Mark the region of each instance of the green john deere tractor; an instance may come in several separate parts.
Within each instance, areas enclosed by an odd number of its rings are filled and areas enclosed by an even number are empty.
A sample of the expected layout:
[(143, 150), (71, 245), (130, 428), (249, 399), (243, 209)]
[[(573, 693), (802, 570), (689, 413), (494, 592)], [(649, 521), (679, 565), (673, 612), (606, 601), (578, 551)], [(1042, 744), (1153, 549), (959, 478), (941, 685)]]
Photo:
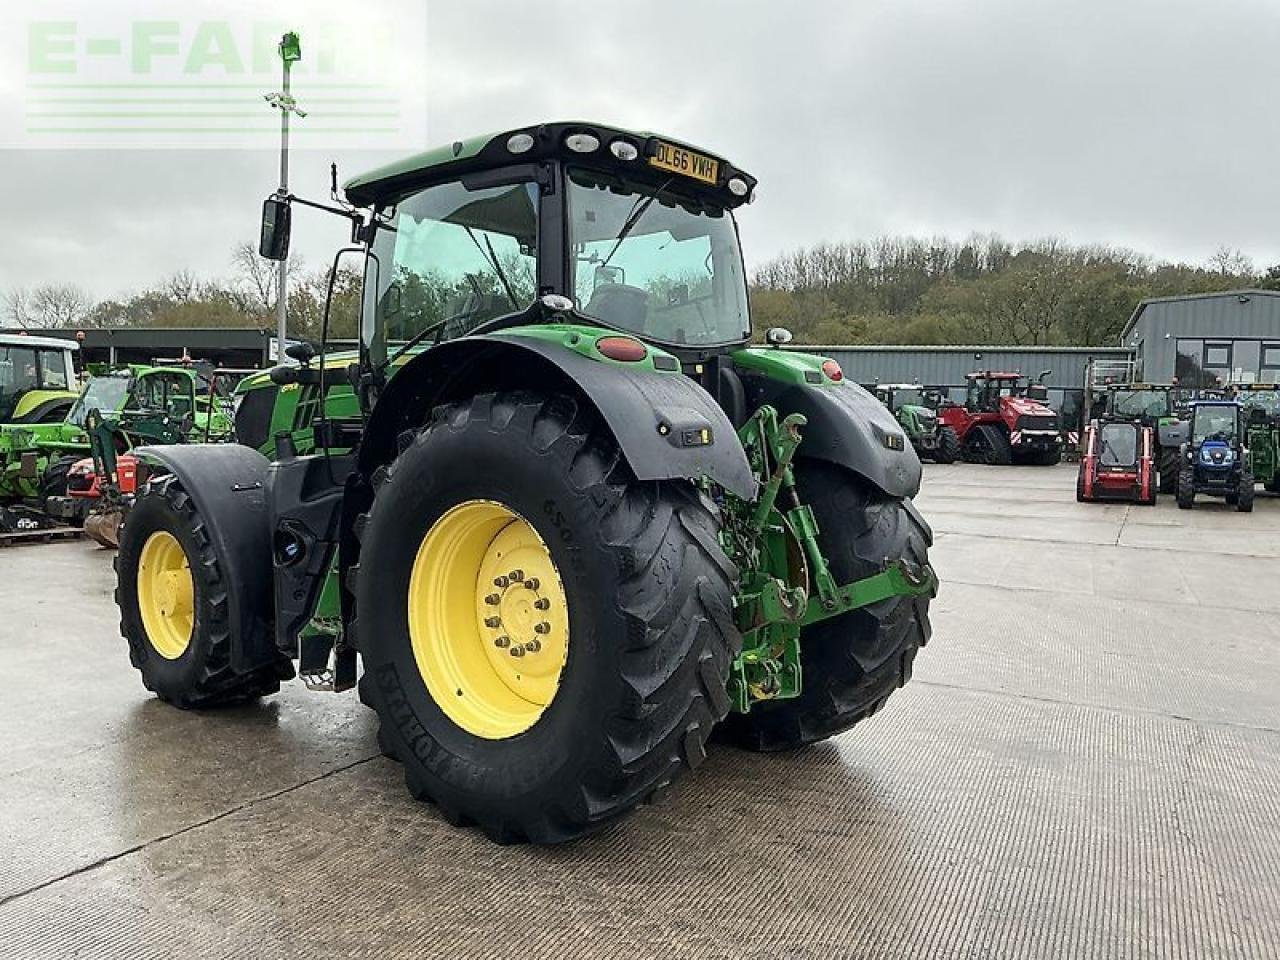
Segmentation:
[(1268, 492), (1280, 493), (1280, 385), (1274, 384), (1237, 385), (1233, 390), (1235, 398), (1242, 408), (1247, 430), (1247, 442), (1251, 472), (1255, 480), (1261, 481)]
[[(348, 219), (365, 279), (358, 354), (329, 355), (299, 343), (269, 376), (246, 379), (237, 392), (236, 444), (139, 448), (150, 474), (123, 526), (117, 564), (122, 631), (146, 687), (180, 708), (204, 707), (272, 693), (297, 667), (308, 687), (332, 691), (353, 687), (380, 718), (380, 748), (403, 764), (409, 791), (499, 841), (563, 842), (610, 823), (702, 760), (712, 731), (753, 750), (783, 750), (823, 740), (872, 715), (906, 679), (929, 632), (931, 530), (913, 506), (921, 465), (895, 418), (828, 358), (778, 350), (784, 331), (751, 348), (746, 284), (733, 211), (750, 200), (756, 180), (719, 156), (658, 136), (585, 123), (549, 123), (456, 143), (351, 180), (334, 212)], [(277, 194), (265, 202), (261, 253), (286, 257), (292, 207), (311, 202)]]
[(875, 384), (875, 395), (894, 414), (920, 459), (929, 459), (940, 464), (954, 463), (961, 456), (961, 445), (954, 428), (939, 423), (937, 412), (941, 399), (939, 392), (913, 384)]

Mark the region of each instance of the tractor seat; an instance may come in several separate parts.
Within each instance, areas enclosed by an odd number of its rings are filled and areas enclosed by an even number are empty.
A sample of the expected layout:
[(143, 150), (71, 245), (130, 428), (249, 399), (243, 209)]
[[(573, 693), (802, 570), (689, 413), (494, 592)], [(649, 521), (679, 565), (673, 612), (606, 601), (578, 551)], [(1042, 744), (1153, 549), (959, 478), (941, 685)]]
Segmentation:
[(1261, 407), (1252, 407), (1249, 412), (1249, 423), (1255, 425), (1265, 425), (1268, 420), (1268, 415), (1267, 410)]
[(596, 288), (583, 312), (597, 318), (614, 327), (639, 333), (644, 331), (648, 314), (649, 293), (642, 288), (616, 283), (606, 283)]

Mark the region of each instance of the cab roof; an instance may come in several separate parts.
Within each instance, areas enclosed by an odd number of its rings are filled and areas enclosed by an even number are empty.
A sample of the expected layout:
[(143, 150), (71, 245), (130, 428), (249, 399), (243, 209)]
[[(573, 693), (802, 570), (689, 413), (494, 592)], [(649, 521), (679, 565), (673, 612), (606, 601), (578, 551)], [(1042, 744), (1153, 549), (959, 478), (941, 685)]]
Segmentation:
[(35, 347), (56, 349), (75, 352), (79, 350), (79, 345), (76, 341), (57, 338), (36, 336), (25, 334), (0, 333), (0, 346), (9, 347)]
[[(386, 205), (408, 192), (436, 182), (509, 165), (556, 158), (566, 159), (582, 165), (612, 170), (621, 173), (642, 173), (651, 177), (679, 177), (683, 187), (715, 198), (723, 207), (735, 207), (750, 201), (757, 179), (705, 149), (662, 135), (585, 121), (562, 121), (517, 128), (452, 142), (378, 168), (349, 180), (344, 187), (348, 201), (359, 206)], [(715, 184), (655, 167), (653, 160), (661, 143), (687, 150), (717, 162)], [(588, 134), (596, 138), (599, 146), (588, 152), (574, 152), (567, 147), (566, 139), (574, 134)], [(635, 148), (637, 159), (621, 160), (612, 153), (612, 145), (619, 140)], [(520, 153), (508, 149), (508, 142), (518, 135), (526, 135), (532, 143)], [(745, 194), (738, 196), (728, 188), (729, 180), (737, 177), (748, 185)]]

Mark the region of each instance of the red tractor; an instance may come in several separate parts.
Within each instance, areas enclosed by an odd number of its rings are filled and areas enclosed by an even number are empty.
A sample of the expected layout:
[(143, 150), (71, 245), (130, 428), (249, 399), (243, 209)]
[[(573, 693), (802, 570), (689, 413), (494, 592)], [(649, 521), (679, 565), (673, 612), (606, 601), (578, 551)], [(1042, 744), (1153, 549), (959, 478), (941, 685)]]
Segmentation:
[(1156, 505), (1159, 477), (1155, 453), (1157, 449), (1153, 428), (1136, 420), (1102, 418), (1091, 421), (1086, 428), (1077, 481), (1077, 500), (1083, 502), (1102, 500), (1127, 500), (1146, 505)]
[(954, 430), (961, 443), (963, 459), (968, 462), (1002, 465), (1017, 463), (1044, 465), (1057, 464), (1061, 458), (1061, 443), (1058, 414), (1046, 404), (1047, 390), (1041, 382), (1030, 383), (1020, 373), (981, 371), (967, 374), (967, 395), (964, 405), (948, 405), (938, 412), (940, 422)]

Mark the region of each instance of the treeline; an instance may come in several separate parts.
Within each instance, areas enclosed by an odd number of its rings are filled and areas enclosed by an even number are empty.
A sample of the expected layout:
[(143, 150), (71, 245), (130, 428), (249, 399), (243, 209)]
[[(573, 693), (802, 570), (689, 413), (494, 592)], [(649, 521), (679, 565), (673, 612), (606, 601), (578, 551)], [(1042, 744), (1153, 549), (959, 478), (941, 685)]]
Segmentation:
[[(243, 242), (232, 251), (229, 270), (222, 278), (202, 279), (187, 271), (179, 272), (146, 289), (121, 299), (95, 300), (75, 285), (53, 285), (7, 291), (0, 298), (2, 325), (30, 329), (88, 327), (274, 327), (277, 307), (277, 265), (258, 256), (255, 245)], [(313, 269), (296, 260), (290, 263), (288, 301), (289, 335), (319, 340), (329, 280), (329, 268)], [(359, 272), (345, 266), (335, 279), (330, 337), (355, 338), (361, 282)]]
[(758, 332), (775, 325), (789, 328), (801, 343), (870, 343), (1070, 345), (1113, 345), (1136, 304), (1143, 298), (1255, 286), (1280, 289), (1280, 265), (1258, 274), (1249, 259), (1237, 251), (1221, 249), (1203, 266), (1161, 262), (1129, 250), (1105, 246), (1076, 246), (1055, 238), (1016, 246), (995, 236), (977, 236), (965, 241), (888, 237), (865, 242), (823, 244), (781, 255), (758, 268), (750, 280), (753, 323)]
[[(867, 343), (1073, 345), (1112, 345), (1136, 304), (1143, 298), (1254, 286), (1280, 290), (1280, 264), (1259, 273), (1245, 255), (1223, 248), (1204, 265), (1170, 264), (1115, 246), (1076, 246), (1055, 238), (1017, 245), (992, 235), (960, 241), (890, 236), (864, 242), (822, 244), (784, 254), (760, 266), (750, 278), (753, 322), (758, 334), (772, 326), (785, 326), (806, 343)], [(276, 267), (258, 256), (254, 244), (244, 243), (233, 249), (227, 274), (208, 280), (183, 271), (126, 298), (97, 301), (73, 285), (50, 285), (0, 294), (0, 324), (31, 329), (79, 327), (274, 327), (276, 308)], [(328, 281), (328, 268), (312, 269), (297, 261), (290, 265), (289, 324), (290, 336), (319, 339)], [(361, 281), (355, 269), (343, 269), (337, 277), (330, 335), (342, 338), (355, 337)], [(430, 290), (422, 305), (409, 295), (405, 315), (429, 305), (434, 316), (458, 290)]]

